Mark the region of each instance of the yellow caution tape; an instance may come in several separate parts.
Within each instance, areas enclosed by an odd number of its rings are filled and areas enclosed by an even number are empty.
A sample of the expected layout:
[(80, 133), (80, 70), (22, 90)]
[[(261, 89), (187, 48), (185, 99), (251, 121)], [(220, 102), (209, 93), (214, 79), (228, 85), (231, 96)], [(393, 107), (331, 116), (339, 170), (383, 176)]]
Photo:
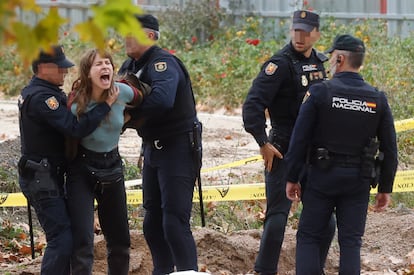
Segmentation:
[(236, 167), (256, 162), (261, 161), (263, 160), (261, 155), (257, 155), (252, 157), (251, 157), (240, 160), (233, 162), (209, 168), (203, 168), (201, 169), (201, 173), (204, 173), (213, 171), (220, 170), (228, 168)]
[(413, 192), (414, 190), (414, 170), (405, 170), (403, 171), (397, 171), (393, 187), (393, 192)]
[[(252, 200), (265, 199), (265, 188), (263, 183), (259, 183), (255, 184), (241, 184), (226, 186), (203, 186), (203, 201), (207, 202), (212, 201), (225, 201), (248, 200)], [(414, 192), (414, 170), (410, 170), (406, 171), (397, 171), (394, 183), (393, 192)], [(22, 193), (0, 193), (0, 207), (9, 207), (26, 206), (27, 202)], [(257, 155), (252, 157), (221, 165), (209, 168), (200, 169), (202, 173), (240, 166), (255, 162), (262, 161), (262, 155)], [(127, 190), (127, 204), (142, 204), (142, 194), (141, 190)], [(394, 122), (395, 124), (396, 132), (400, 132), (412, 129), (414, 129), (414, 118)], [(194, 192), (194, 202), (199, 201), (198, 192)], [(372, 189), (370, 193), (376, 193), (378, 189)], [(134, 183), (130, 184), (128, 185), (134, 185)]]
[(0, 193), (0, 207), (8, 207), (23, 206), (27, 206), (27, 201), (23, 194), (21, 193)]
[(409, 130), (414, 129), (414, 119), (412, 118), (408, 119), (407, 119), (394, 122), (395, 127), (396, 131), (396, 132), (400, 132)]
[[(203, 186), (203, 202), (220, 201), (229, 201), (250, 200), (254, 200), (265, 199), (265, 185), (262, 183), (255, 184), (240, 184), (224, 186)], [(127, 204), (142, 204), (142, 194), (141, 190), (127, 190)], [(195, 190), (194, 195), (193, 202), (199, 202), (199, 197), (198, 190)]]
[[(253, 184), (243, 184), (210, 186), (203, 186), (203, 202), (218, 201), (229, 201), (252, 200), (261, 200), (265, 199), (265, 187), (264, 183), (257, 183)], [(414, 170), (409, 170), (405, 171), (398, 171), (395, 178), (393, 192), (414, 192)], [(22, 193), (0, 193), (0, 207), (9, 207), (26, 206), (27, 202)], [(127, 190), (127, 203), (133, 205), (142, 204), (142, 190)], [(198, 202), (199, 200), (198, 190), (194, 190), (194, 202)], [(371, 193), (375, 194), (377, 190), (372, 188)]]

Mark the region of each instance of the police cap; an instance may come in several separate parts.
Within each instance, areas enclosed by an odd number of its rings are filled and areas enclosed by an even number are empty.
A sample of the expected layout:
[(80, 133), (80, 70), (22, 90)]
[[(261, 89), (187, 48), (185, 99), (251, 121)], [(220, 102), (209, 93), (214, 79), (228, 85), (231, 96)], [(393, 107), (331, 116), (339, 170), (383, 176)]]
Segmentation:
[(331, 53), (335, 50), (341, 50), (353, 52), (365, 53), (365, 46), (362, 40), (359, 39), (348, 34), (344, 34), (346, 35), (339, 35), (335, 38), (332, 46), (325, 52), (327, 53)]
[(134, 15), (141, 24), (143, 28), (147, 28), (152, 30), (159, 31), (159, 24), (157, 19), (152, 15), (148, 14), (143, 14), (145, 15)]
[(313, 12), (312, 12), (305, 10), (298, 10), (294, 12), (293, 16), (293, 20), (292, 29), (297, 29), (302, 30), (306, 32), (312, 32), (312, 31), (315, 27), (319, 29), (319, 15)]
[(52, 46), (49, 51), (47, 51), (41, 50), (41, 51), (38, 57), (33, 63), (34, 64), (48, 63), (52, 63), (56, 64), (59, 68), (68, 68), (74, 66), (74, 64), (66, 58), (65, 53), (64, 55), (63, 47), (59, 45), (55, 46)]

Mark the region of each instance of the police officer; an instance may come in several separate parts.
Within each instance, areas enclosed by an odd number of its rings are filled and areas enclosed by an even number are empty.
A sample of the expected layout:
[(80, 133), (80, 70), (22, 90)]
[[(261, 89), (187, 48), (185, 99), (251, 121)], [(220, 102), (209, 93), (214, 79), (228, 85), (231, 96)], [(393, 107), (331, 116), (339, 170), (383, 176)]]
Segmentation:
[[(312, 48), (314, 44), (320, 38), (319, 25), (319, 16), (315, 13), (303, 10), (298, 10), (293, 13), (293, 23), (290, 30), (291, 41), (284, 47), (263, 64), (261, 71), (253, 82), (243, 106), (243, 118), (245, 130), (252, 134), (260, 148), (260, 152), (264, 160), (267, 207), (263, 233), (254, 269), (260, 274), (273, 274), (277, 273), (278, 262), (291, 203), (286, 197), (285, 193), (286, 177), (286, 166), (283, 156), (287, 151), (292, 131), (300, 105), (306, 92), (310, 86), (327, 78), (323, 63), (329, 58)], [(321, 253), (325, 256), (320, 259), (322, 267), (324, 264), (335, 229), (334, 219), (326, 232), (326, 240), (321, 246)], [(266, 132), (266, 120), (265, 113), (266, 109), (269, 113), (272, 127), (268, 136)]]
[[(385, 95), (366, 83), (358, 72), (363, 63), (366, 48), (361, 40), (349, 35), (339, 35), (334, 41), (332, 48), (327, 51), (332, 54), (329, 63), (334, 76), (332, 80), (311, 86), (306, 100), (302, 106), (293, 132), (291, 145), (286, 157), (289, 169), (286, 190), (286, 195), (290, 200), (297, 201), (301, 196), (301, 187), (298, 183), (301, 167), (305, 159), (307, 148), (311, 150), (307, 186), (302, 198), (303, 208), (297, 235), (296, 274), (303, 275), (320, 274), (318, 245), (332, 212), (336, 211), (340, 252), (340, 261), (339, 274), (355, 275), (360, 273), (360, 257), (361, 239), (364, 233), (371, 184), (379, 183), (374, 210), (384, 210), (389, 203), (397, 166), (397, 154), (396, 135), (392, 115)], [(379, 181), (377, 181), (378, 174), (378, 166), (380, 170)], [(377, 162), (383, 157), (382, 163)], [(377, 154), (378, 147), (381, 153)]]
[(87, 114), (78, 118), (70, 113), (66, 105), (66, 95), (60, 88), (63, 84), (65, 76), (73, 63), (67, 60), (61, 46), (54, 46), (48, 51), (41, 51), (40, 55), (32, 64), (34, 75), (29, 84), (22, 90), (18, 104), (20, 112), (19, 118), (21, 142), (21, 158), (19, 162), (19, 183), (21, 190), (35, 210), (40, 223), (46, 235), (47, 243), (42, 262), (41, 275), (69, 274), (69, 265), (72, 246), (72, 237), (63, 189), (66, 165), (65, 152), (65, 135), (70, 135), (76, 137), (82, 137), (91, 133), (111, 109), (111, 105), (117, 98), (116, 93), (105, 102), (98, 105)]
[[(131, 72), (136, 74), (140, 80), (151, 86), (151, 92), (143, 101), (139, 108), (131, 112), (132, 119), (145, 119), (144, 123), (138, 130), (138, 134), (143, 138), (144, 152), (143, 179), (143, 205), (146, 211), (143, 225), (144, 235), (151, 252), (153, 261), (153, 275), (168, 274), (174, 271), (174, 267), (179, 271), (192, 270), (197, 271), (197, 253), (189, 222), (191, 213), (195, 179), (198, 172), (200, 158), (194, 160), (195, 155), (193, 149), (194, 141), (201, 141), (201, 132), (192, 130), (201, 128), (196, 113), (194, 97), (188, 72), (180, 60), (156, 45), (143, 45), (131, 37), (126, 37), (126, 51), (129, 58), (121, 65), (120, 74)], [(154, 16), (146, 14), (137, 17), (149, 38), (156, 42), (159, 36), (159, 25), (157, 20)]]

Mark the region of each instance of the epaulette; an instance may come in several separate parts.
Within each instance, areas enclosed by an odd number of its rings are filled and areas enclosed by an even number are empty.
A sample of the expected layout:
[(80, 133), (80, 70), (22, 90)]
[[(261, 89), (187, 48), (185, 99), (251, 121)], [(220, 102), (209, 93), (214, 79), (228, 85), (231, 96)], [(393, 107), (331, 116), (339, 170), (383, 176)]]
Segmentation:
[(323, 53), (315, 50), (316, 54), (316, 56), (321, 62), (325, 62), (330, 59)]

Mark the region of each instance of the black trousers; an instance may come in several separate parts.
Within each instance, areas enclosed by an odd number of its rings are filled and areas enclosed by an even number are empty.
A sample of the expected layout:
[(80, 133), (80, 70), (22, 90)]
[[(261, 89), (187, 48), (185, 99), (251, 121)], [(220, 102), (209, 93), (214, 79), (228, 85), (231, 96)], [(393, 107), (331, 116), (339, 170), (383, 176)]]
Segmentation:
[(145, 211), (144, 226), (144, 235), (151, 252), (154, 266), (153, 275), (169, 274), (174, 271), (198, 270), (197, 261), (197, 252), (190, 226), (190, 220), (195, 181), (197, 172), (196, 165), (188, 134), (184, 134), (166, 142), (146, 143), (144, 149), (143, 188), (143, 198)]
[(117, 148), (107, 153), (97, 153), (81, 148), (80, 149), (77, 157), (68, 168), (67, 183), (67, 195), (70, 218), (71, 218), (74, 244), (71, 263), (72, 270), (73, 274), (92, 274), (93, 259), (94, 225), (94, 199), (96, 199), (98, 212), (99, 222), (107, 243), (108, 274), (117, 275), (124, 275), (128, 274), (129, 266), (129, 261), (130, 239), (127, 212), (126, 195), (123, 174), (121, 180), (111, 183), (99, 184), (87, 166), (101, 169), (110, 168), (114, 170), (122, 165), (121, 159)]

